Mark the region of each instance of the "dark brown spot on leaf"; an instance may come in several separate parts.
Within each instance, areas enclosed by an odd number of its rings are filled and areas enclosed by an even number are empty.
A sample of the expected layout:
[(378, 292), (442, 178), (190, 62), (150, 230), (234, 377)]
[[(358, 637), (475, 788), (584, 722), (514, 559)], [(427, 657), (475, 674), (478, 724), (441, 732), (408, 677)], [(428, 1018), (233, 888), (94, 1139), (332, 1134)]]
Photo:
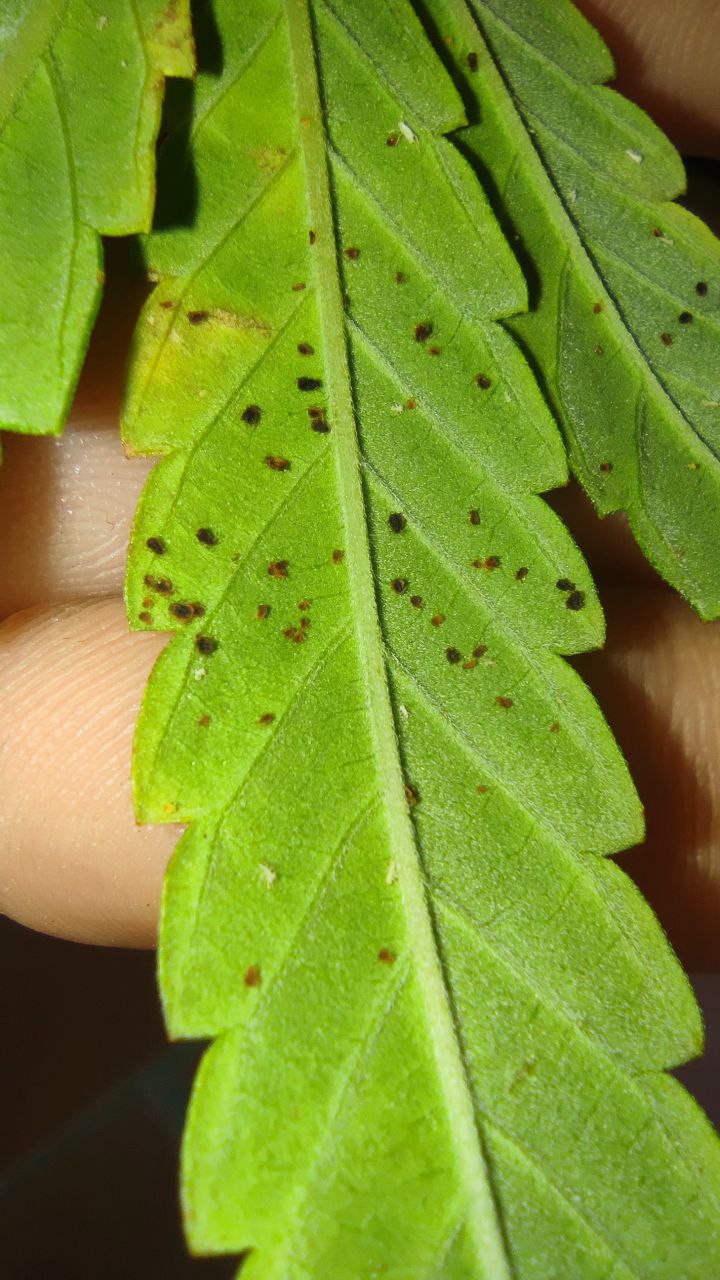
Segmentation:
[(397, 284), (401, 284), (405, 283), (406, 277), (404, 271), (398, 270), (395, 274), (395, 281)]
[(613, 467), (612, 462), (606, 461), (600, 464), (599, 469), (602, 473), (608, 473), (612, 471)]
[(453, 665), (461, 661), (462, 655), (458, 649), (454, 647), (448, 647), (446, 650), (446, 657), (448, 662)]
[(405, 517), (400, 513), (392, 513), (388, 518), (388, 523), (392, 532), (397, 534), (404, 531), (407, 523)]
[(195, 609), (192, 603), (178, 601), (170, 603), (169, 608), (170, 614), (179, 621), (188, 622), (192, 620), (195, 616)]
[(432, 356), (439, 356), (441, 353), (441, 348), (435, 345), (431, 345), (428, 349), (428, 353)]
[(476, 788), (477, 793), (482, 794), (486, 794), (489, 789), (487, 785), (483, 784), (478, 784)]
[(423, 604), (423, 598), (418, 595), (413, 595), (410, 599), (411, 605), (417, 609), (422, 608)]
[(268, 566), (268, 574), (275, 579), (287, 579), (288, 575), (289, 563), (287, 560), (279, 560), (270, 562)]
[(293, 291), (297, 292), (305, 290), (306, 286), (305, 282), (298, 281), (293, 283), (291, 287)]
[(598, 314), (603, 311), (603, 305), (601, 301), (598, 301), (593, 304), (593, 313)]
[(708, 287), (707, 282), (703, 281), (698, 281), (695, 286), (696, 293), (700, 296), (706, 296), (708, 291)]
[(256, 613), (256, 615), (259, 620), (264, 620), (270, 615), (271, 609), (270, 605), (263, 603), (258, 606)]
[(396, 578), (391, 581), (391, 586), (394, 593), (400, 595), (404, 594), (407, 590), (409, 584), (407, 579), (401, 578)]
[(664, 346), (669, 347), (672, 343), (672, 337), (669, 333), (665, 332), (660, 335), (661, 342)]
[(400, 139), (400, 135), (396, 132), (391, 132), (386, 139), (386, 145), (389, 147), (393, 147), (397, 146)]
[(415, 340), (420, 343), (426, 342), (433, 332), (433, 325), (429, 322), (421, 322), (416, 325), (414, 332)]
[(409, 410), (414, 410), (416, 407), (416, 402), (414, 398), (408, 398), (406, 402), (406, 406), (405, 407)]
[(560, 726), (558, 722), (553, 722), (550, 727), (550, 732), (555, 734), (559, 732)]
[(261, 972), (259, 967), (256, 963), (248, 967), (244, 976), (244, 982), (247, 988), (257, 988), (261, 983)]
[(483, 644), (478, 644), (473, 650), (473, 657), (478, 659), (482, 657), (486, 654), (487, 650), (487, 646)]
[(496, 704), (504, 709), (508, 709), (512, 707), (513, 703), (512, 699), (504, 695), (500, 695), (495, 698)]
[(243, 412), (241, 416), (243, 421), (247, 424), (253, 426), (258, 424), (262, 416), (262, 412), (259, 406), (255, 405), (248, 405)]
[(322, 379), (302, 376), (297, 379), (297, 385), (299, 390), (305, 392), (313, 391), (319, 389), (322, 385)]
[(274, 471), (283, 472), (288, 471), (291, 466), (290, 460), (274, 455), (267, 455), (264, 460), (266, 466)]
[(585, 601), (585, 593), (579, 590), (575, 590), (571, 592), (566, 601), (566, 607), (574, 612), (580, 610), (584, 607)]
[(204, 655), (209, 655), (214, 653), (218, 647), (218, 641), (212, 637), (202, 634), (195, 637), (195, 644), (199, 652)]
[(150, 625), (152, 622), (152, 616), (145, 610), (139, 613), (139, 620), (146, 625)]
[(310, 344), (306, 342), (300, 342), (297, 346), (298, 353), (304, 356), (310, 356), (314, 354), (314, 347)]
[(263, 726), (266, 726), (272, 723), (275, 719), (275, 714), (273, 713), (267, 712), (260, 715), (258, 723)]
[(387, 965), (392, 965), (396, 959), (395, 953), (391, 950), (383, 946), (378, 952), (378, 961)]
[(351, 260), (357, 260), (360, 255), (360, 249), (355, 246), (351, 246), (344, 250), (345, 257)]
[(557, 589), (564, 592), (572, 592), (575, 588), (575, 583), (570, 580), (566, 577), (562, 577), (557, 580), (556, 585)]
[(203, 545), (209, 547), (214, 547), (218, 541), (217, 537), (213, 531), (207, 527), (202, 527), (196, 531), (197, 540)]
[(341, 549), (334, 549), (332, 553), (332, 559), (333, 563), (338, 564), (342, 562), (344, 558), (344, 551)]
[(407, 802), (410, 807), (414, 807), (418, 804), (419, 796), (417, 790), (414, 785), (406, 782), (405, 789), (405, 793)]
[(316, 233), (314, 229), (309, 229), (308, 235), (310, 244), (313, 245), (316, 243)]
[(164, 555), (167, 551), (167, 547), (163, 538), (153, 536), (146, 539), (146, 545), (150, 551), (157, 555)]
[(207, 321), (209, 317), (209, 312), (206, 310), (198, 310), (194, 311), (187, 312), (187, 319), (191, 325), (199, 325)]
[(684, 311), (679, 314), (678, 320), (680, 324), (687, 324), (691, 322), (693, 318), (692, 314), (688, 311)]
[(479, 512), (476, 508), (469, 511), (469, 517), (471, 525), (476, 526), (480, 524), (481, 520)]
[(661, 238), (664, 234), (661, 228), (655, 226), (652, 230), (652, 235), (656, 238)]
[(478, 68), (478, 56), (476, 51), (470, 51), (467, 55), (468, 66), (471, 72), (476, 72)]
[(516, 571), (515, 575), (516, 581), (524, 581), (528, 575), (529, 570), (527, 566), (522, 566)]
[(486, 375), (482, 373), (476, 375), (475, 381), (478, 387), (484, 390), (488, 389), (491, 385), (491, 379)]
[(197, 723), (199, 727), (208, 727), (210, 723), (211, 719), (210, 715), (208, 713), (204, 713), (198, 718)]

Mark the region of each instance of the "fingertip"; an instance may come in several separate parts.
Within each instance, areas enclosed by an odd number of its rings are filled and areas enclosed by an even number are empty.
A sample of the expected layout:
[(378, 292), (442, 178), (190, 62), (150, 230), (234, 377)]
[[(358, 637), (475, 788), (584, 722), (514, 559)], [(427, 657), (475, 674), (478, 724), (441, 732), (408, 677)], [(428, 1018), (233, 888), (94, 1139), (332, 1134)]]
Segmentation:
[(79, 941), (130, 947), (149, 947), (155, 944), (162, 878), (179, 831), (174, 826), (136, 826), (133, 815), (130, 772), (133, 732), (144, 685), (165, 638), (151, 634), (129, 634), (122, 602), (116, 599), (17, 614), (0, 625), (0, 907), (9, 915), (32, 928)]

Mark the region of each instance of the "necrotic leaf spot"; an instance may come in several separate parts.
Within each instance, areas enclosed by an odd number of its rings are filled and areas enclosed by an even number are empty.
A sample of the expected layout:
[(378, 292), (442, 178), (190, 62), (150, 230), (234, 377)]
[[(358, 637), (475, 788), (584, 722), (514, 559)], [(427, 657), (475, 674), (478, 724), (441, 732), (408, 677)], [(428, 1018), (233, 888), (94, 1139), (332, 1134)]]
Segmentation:
[(446, 650), (446, 655), (447, 661), (451, 664), (455, 664), (461, 661), (462, 655), (458, 649), (454, 647), (448, 647)]
[(198, 541), (203, 545), (209, 547), (214, 547), (217, 543), (218, 539), (214, 532), (209, 528), (203, 527), (198, 529), (196, 535)]
[(392, 589), (396, 594), (401, 595), (407, 591), (408, 585), (407, 579), (399, 578), (392, 579), (391, 585)]
[(199, 652), (204, 655), (209, 655), (213, 653), (217, 650), (218, 646), (217, 640), (209, 636), (201, 634), (195, 637), (195, 644)]
[(254, 426), (258, 424), (262, 416), (262, 412), (259, 406), (253, 404), (246, 407), (242, 414), (242, 419), (246, 424)]
[(322, 385), (322, 380), (318, 378), (308, 377), (301, 376), (297, 380), (297, 385), (299, 390), (305, 392), (313, 391), (319, 389)]
[(166, 542), (160, 537), (151, 536), (146, 541), (146, 545), (150, 551), (157, 555), (164, 555), (167, 550)]
[(583, 591), (575, 590), (571, 592), (566, 601), (567, 608), (573, 611), (581, 610), (584, 606), (585, 600), (585, 595)]
[(406, 518), (400, 513), (392, 513), (388, 518), (389, 526), (393, 533), (401, 533), (406, 527)]
[(414, 333), (415, 339), (417, 342), (422, 343), (426, 342), (433, 332), (433, 325), (429, 322), (421, 322), (416, 325)]

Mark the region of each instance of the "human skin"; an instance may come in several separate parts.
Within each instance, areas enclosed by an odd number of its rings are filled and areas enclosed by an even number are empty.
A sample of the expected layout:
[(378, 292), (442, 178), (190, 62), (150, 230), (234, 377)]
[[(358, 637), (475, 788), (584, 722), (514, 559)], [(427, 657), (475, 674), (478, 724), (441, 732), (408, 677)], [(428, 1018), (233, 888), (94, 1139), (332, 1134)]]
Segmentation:
[[(86, 942), (139, 947), (154, 945), (163, 872), (179, 833), (173, 825), (138, 828), (134, 820), (129, 776), (132, 733), (145, 682), (167, 636), (129, 634), (121, 597), (125, 555), (133, 511), (152, 462), (124, 459), (117, 432), (122, 366), (141, 290), (127, 283), (122, 255), (110, 250), (110, 286), (66, 434), (62, 440), (6, 438), (4, 463), (0, 471), (0, 544), (3, 548), (0, 611), (0, 908), (33, 928)], [(648, 840), (622, 860), (653, 901), (684, 961), (695, 968), (718, 966), (720, 954), (720, 627), (703, 623), (647, 568), (619, 515), (600, 523), (575, 487), (551, 499), (571, 527), (593, 568), (609, 621), (606, 650), (577, 660), (578, 666), (595, 691), (629, 759), (647, 813)], [(696, 155), (720, 155), (720, 98), (716, 91), (720, 32), (720, 7), (712, 0), (584, 0), (582, 6), (616, 50), (621, 88), (650, 109), (679, 145)]]

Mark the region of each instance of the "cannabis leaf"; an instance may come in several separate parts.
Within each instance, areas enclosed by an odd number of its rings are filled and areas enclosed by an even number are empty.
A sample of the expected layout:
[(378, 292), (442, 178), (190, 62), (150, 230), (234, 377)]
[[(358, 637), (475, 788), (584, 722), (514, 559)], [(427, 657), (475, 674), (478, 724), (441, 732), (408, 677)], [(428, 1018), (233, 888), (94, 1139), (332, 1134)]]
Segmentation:
[(572, 467), (602, 514), (625, 509), (638, 541), (652, 563), (706, 618), (720, 614), (720, 359), (720, 245), (701, 221), (670, 201), (685, 189), (681, 157), (642, 110), (602, 84), (615, 73), (609, 50), (569, 0), (468, 0), (478, 25), (469, 18), (462, 0), (421, 0), (460, 76), (473, 127), (462, 134), (462, 143), (480, 163), (527, 254), (533, 287), (531, 311), (511, 323), (536, 362), (567, 435)]
[(641, 816), (622, 760), (590, 696), (561, 656), (601, 643), (602, 618), (585, 565), (559, 522), (535, 495), (566, 478), (561, 442), (521, 353), (497, 321), (525, 305), (522, 278), (473, 173), (442, 134), (462, 124), (461, 105), (405, 0), (219, 0), (214, 7), (221, 57), (199, 78), (192, 116), (181, 111), (163, 148), (162, 179), (180, 201), (191, 177), (197, 191), (195, 220), (151, 235), (146, 248), (155, 288), (138, 327), (123, 430), (130, 451), (166, 455), (152, 474), (136, 520), (126, 593), (133, 626), (175, 631), (148, 687), (135, 747), (138, 818), (188, 823), (167, 878), (159, 956), (168, 1027), (174, 1037), (214, 1037), (196, 1084), (184, 1150), (184, 1202), (191, 1247), (208, 1253), (252, 1251), (242, 1275), (267, 1280), (392, 1277), (705, 1280), (719, 1244), (720, 1160), (708, 1124), (678, 1085), (660, 1073), (698, 1051), (702, 1032), (690, 991), (646, 904), (606, 855), (640, 838)]
[(60, 432), (65, 420), (99, 298), (102, 284), (100, 234), (120, 235), (150, 227), (154, 195), (154, 152), (164, 75), (192, 75), (193, 60), (187, 0), (4, 0), (0, 22), (0, 259), (3, 281), (3, 314), (0, 329), (0, 427), (30, 433)]

